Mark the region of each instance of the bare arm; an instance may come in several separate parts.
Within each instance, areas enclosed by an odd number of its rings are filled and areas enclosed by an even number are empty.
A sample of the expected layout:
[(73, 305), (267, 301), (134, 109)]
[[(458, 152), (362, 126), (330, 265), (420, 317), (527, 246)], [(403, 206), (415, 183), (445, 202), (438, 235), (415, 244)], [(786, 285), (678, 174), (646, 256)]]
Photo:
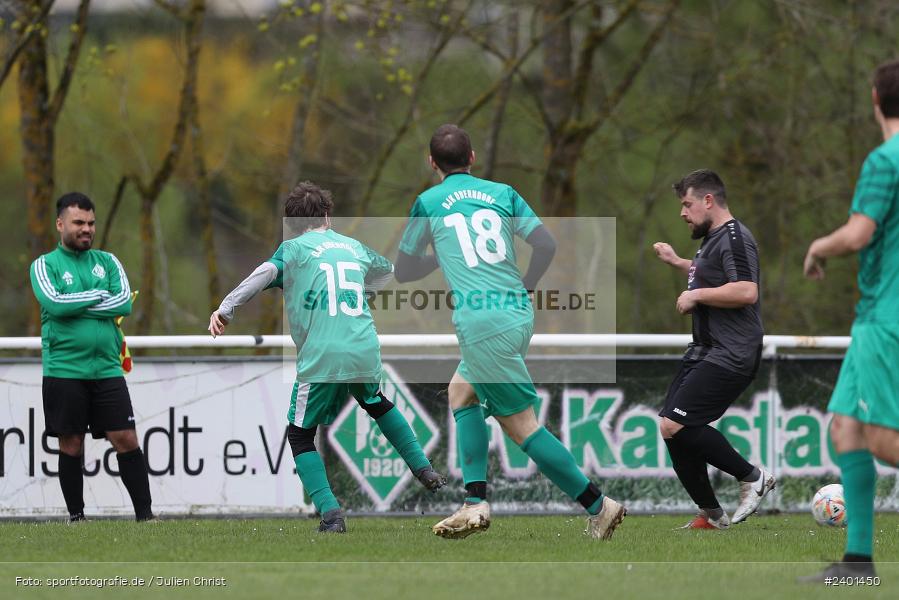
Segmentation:
[(845, 224), (826, 236), (816, 239), (809, 247), (804, 261), (803, 270), (806, 277), (817, 280), (823, 279), (824, 275), (825, 258), (836, 256), (842, 256), (857, 252), (866, 246), (874, 235), (877, 226), (875, 221), (869, 217), (860, 213), (853, 213)]
[(656, 242), (653, 247), (659, 259), (686, 274), (688, 271), (693, 261), (679, 257), (669, 244), (662, 242)]

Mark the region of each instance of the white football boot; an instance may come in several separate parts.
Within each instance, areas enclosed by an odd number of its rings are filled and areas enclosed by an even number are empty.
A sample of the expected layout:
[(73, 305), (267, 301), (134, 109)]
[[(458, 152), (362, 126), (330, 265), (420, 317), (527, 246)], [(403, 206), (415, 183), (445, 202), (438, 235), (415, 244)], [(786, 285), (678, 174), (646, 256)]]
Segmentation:
[(450, 539), (462, 539), (474, 533), (482, 532), (490, 527), (490, 510), (488, 502), (484, 501), (474, 504), (465, 503), (455, 513), (439, 522), (432, 527), (432, 531), (438, 536)]
[(595, 515), (591, 515), (587, 520), (587, 532), (592, 538), (606, 540), (610, 539), (616, 528), (620, 525), (627, 513), (627, 511), (625, 507), (607, 496), (604, 496), (600, 512)]
[(755, 513), (764, 497), (776, 487), (776, 481), (773, 475), (760, 467), (761, 474), (757, 481), (751, 482), (740, 482), (740, 502), (731, 519), (732, 524), (737, 524), (747, 519), (751, 514)]

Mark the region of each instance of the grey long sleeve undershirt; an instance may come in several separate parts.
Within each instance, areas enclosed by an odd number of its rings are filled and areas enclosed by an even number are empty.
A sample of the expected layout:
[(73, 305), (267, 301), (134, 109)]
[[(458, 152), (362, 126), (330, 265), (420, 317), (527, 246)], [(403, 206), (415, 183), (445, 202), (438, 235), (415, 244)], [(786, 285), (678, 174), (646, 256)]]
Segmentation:
[[(260, 292), (266, 289), (278, 277), (278, 268), (270, 262), (265, 262), (260, 265), (222, 300), (218, 310), (220, 316), (229, 322), (233, 320), (235, 309), (247, 303)], [(388, 284), (394, 278), (392, 271), (378, 275), (371, 275), (365, 282), (365, 291), (370, 292), (376, 292)]]
[(229, 322), (233, 320), (235, 308), (245, 304), (268, 286), (277, 278), (278, 268), (270, 262), (265, 262), (260, 265), (222, 300), (218, 310), (220, 316)]
[(392, 267), (390, 272), (377, 275), (369, 274), (364, 283), (366, 292), (377, 292), (386, 286), (394, 277), (394, 270)]

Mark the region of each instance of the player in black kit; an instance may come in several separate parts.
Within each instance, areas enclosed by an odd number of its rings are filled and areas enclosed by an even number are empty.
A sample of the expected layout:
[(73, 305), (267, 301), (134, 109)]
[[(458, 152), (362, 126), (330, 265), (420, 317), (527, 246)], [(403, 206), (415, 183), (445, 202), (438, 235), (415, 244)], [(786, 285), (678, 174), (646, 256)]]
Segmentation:
[[(678, 256), (668, 243), (659, 242), (653, 245), (659, 258), (687, 275), (687, 288), (677, 299), (676, 308), (680, 314), (691, 314), (693, 339), (684, 356), (679, 370), (669, 388), (664, 406), (660, 412), (660, 428), (678, 478), (699, 508), (699, 514), (684, 528), (725, 529), (732, 523), (739, 523), (756, 511), (765, 495), (775, 487), (775, 478), (765, 470), (746, 461), (710, 423), (718, 420), (754, 379), (760, 362), (763, 336), (758, 287), (760, 278), (759, 257), (755, 240), (748, 228), (732, 216), (727, 205), (725, 186), (717, 174), (709, 170), (699, 170), (688, 175), (673, 186), (682, 205), (681, 216), (691, 229), (693, 239), (702, 239), (701, 244), (692, 261)], [(741, 484), (739, 505), (731, 518), (720, 508), (708, 476), (708, 464), (735, 477)]]

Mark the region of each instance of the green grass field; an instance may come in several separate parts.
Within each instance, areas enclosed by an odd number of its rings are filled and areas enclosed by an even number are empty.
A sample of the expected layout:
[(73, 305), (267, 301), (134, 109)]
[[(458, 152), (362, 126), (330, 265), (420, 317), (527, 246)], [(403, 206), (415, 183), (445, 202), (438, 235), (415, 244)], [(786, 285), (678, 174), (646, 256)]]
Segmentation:
[[(170, 520), (145, 525), (126, 521), (96, 521), (70, 526), (63, 523), (0, 523), (0, 597), (95, 597), (114, 594), (118, 597), (265, 597), (394, 599), (399, 598), (502, 598), (506, 600), (577, 598), (661, 598), (732, 597), (744, 600), (755, 598), (853, 597), (892, 598), (899, 596), (899, 562), (899, 536), (899, 514), (877, 515), (876, 550), (881, 586), (829, 588), (794, 584), (795, 577), (813, 572), (842, 553), (845, 530), (818, 527), (807, 514), (756, 517), (726, 532), (673, 530), (687, 520), (684, 516), (629, 516), (610, 542), (596, 542), (584, 536), (584, 520), (579, 517), (496, 516), (489, 532), (462, 540), (439, 540), (429, 530), (435, 518), (350, 518), (348, 535), (321, 535), (314, 531), (318, 521), (307, 519), (209, 520)], [(144, 578), (144, 587), (49, 587), (49, 578)], [(193, 577), (225, 578), (227, 587), (194, 586)], [(159, 585), (155, 577), (188, 579), (187, 586)], [(16, 577), (41, 578), (42, 586), (16, 585)]]

